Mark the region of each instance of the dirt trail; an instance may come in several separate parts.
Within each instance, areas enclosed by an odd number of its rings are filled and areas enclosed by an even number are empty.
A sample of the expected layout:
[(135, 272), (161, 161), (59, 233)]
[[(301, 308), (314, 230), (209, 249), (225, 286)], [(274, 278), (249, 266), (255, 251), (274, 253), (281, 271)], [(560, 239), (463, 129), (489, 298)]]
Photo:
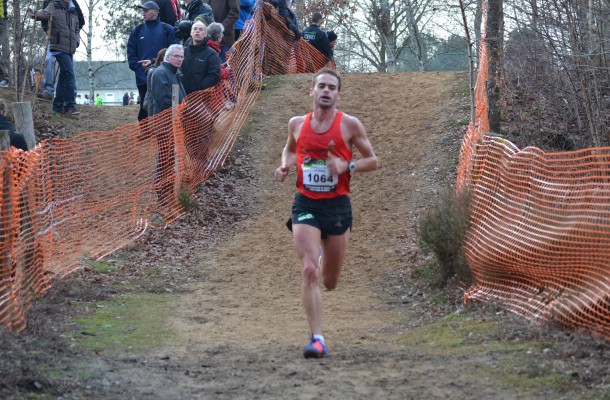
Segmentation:
[[(137, 398), (144, 396), (155, 398), (300, 398), (469, 399), (487, 391), (479, 381), (474, 389), (468, 389), (477, 379), (460, 376), (463, 366), (458, 360), (422, 359), (414, 349), (402, 346), (398, 338), (409, 316), (395, 307), (396, 302), (385, 291), (395, 272), (409, 267), (406, 249), (415, 237), (413, 227), (420, 211), (438, 194), (440, 178), (446, 174), (455, 154), (439, 154), (439, 145), (451, 115), (445, 109), (461, 76), (453, 74), (424, 74), (346, 75), (340, 109), (362, 119), (383, 167), (376, 172), (358, 175), (352, 180), (354, 227), (345, 267), (337, 291), (323, 292), (325, 333), (331, 357), (320, 361), (302, 359), (301, 350), (307, 339), (307, 325), (300, 302), (300, 272), (289, 233), (284, 226), (294, 194), (294, 176), (282, 185), (272, 180), (286, 137), (286, 125), (290, 116), (307, 113), (311, 106), (308, 90), (311, 76), (293, 76), (274, 81), (263, 93), (251, 116), (253, 147), (249, 151), (257, 178), (241, 189), (257, 211), (254, 216), (236, 225), (234, 237), (196, 256), (203, 278), (183, 299), (171, 322), (177, 332), (176, 345), (158, 349), (153, 358), (160, 360), (158, 368), (121, 368), (110, 380), (116, 379)], [(181, 375), (165, 373), (174, 369), (182, 371)], [(456, 396), (456, 385), (461, 386), (462, 393)], [(502, 394), (490, 389), (496, 399)], [(432, 375), (437, 384), (429, 385)]]

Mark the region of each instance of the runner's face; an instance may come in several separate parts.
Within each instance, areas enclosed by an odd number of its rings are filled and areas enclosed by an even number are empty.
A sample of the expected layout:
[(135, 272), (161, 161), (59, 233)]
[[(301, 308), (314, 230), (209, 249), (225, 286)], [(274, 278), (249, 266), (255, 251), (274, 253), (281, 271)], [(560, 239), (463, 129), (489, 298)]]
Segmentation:
[(340, 98), (340, 93), (338, 90), (338, 79), (332, 75), (326, 74), (321, 74), (316, 79), (314, 87), (310, 89), (310, 95), (314, 101), (314, 106), (324, 109), (329, 109), (334, 107), (336, 103)]

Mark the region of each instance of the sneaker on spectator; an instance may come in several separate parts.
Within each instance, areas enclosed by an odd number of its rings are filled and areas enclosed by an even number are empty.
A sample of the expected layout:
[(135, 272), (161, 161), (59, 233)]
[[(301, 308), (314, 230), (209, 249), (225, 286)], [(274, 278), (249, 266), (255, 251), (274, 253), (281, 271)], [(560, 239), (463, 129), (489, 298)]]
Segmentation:
[(43, 91), (40, 91), (35, 95), (39, 98), (45, 100), (52, 101), (54, 96), (53, 95), (52, 93)]
[(304, 349), (304, 358), (322, 358), (328, 355), (327, 347), (320, 341), (312, 338), (310, 344), (306, 345)]
[(52, 112), (57, 115), (64, 115), (64, 110), (63, 106), (62, 108), (57, 108), (53, 107)]
[(75, 116), (80, 115), (80, 111), (79, 111), (74, 107), (65, 107), (63, 111), (63, 114), (67, 116)]
[(9, 87), (9, 83), (8, 80), (4, 79), (3, 79), (1, 80), (0, 81), (0, 87), (4, 88), (8, 88)]

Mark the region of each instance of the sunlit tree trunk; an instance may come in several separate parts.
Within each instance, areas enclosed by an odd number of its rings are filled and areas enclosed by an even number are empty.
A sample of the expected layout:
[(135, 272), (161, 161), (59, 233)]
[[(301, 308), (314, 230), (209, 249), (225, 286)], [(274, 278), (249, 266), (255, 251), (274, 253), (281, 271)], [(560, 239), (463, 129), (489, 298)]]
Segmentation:
[(488, 117), (491, 131), (497, 133), (501, 133), (501, 106), (500, 102), (502, 73), (503, 65), (503, 27), (504, 23), (503, 18), (503, 0), (488, 0), (488, 8), (486, 30), (486, 40), (488, 44), (489, 52), (488, 77), (487, 87), (488, 105)]

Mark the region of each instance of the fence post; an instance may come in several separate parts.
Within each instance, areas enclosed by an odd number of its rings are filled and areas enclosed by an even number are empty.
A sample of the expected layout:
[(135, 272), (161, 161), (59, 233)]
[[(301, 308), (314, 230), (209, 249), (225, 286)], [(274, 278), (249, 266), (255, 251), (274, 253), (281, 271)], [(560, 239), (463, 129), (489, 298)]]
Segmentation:
[[(1, 183), (0, 188), (0, 299), (9, 299), (13, 290), (11, 280), (11, 251), (13, 235), (11, 231), (11, 218), (12, 212), (10, 204), (10, 200), (12, 193), (12, 170), (0, 160), (0, 179)], [(0, 324), (4, 324), (9, 327), (13, 321), (10, 320), (10, 316), (13, 312), (14, 304), (10, 301), (5, 301), (0, 310), (0, 315), (4, 315), (4, 320), (0, 319)], [(0, 130), (0, 150), (7, 151), (10, 147), (10, 131), (6, 130)]]
[(176, 134), (177, 132), (178, 110), (179, 98), (179, 84), (172, 84), (172, 119), (171, 124), (172, 134), (172, 138), (174, 146), (174, 161), (173, 165), (174, 171), (174, 192), (175, 196), (179, 194), (180, 186), (180, 169), (181, 169), (179, 153), (179, 145)]
[(32, 150), (36, 145), (36, 141), (33, 120), (32, 108), (30, 102), (16, 102), (12, 104), (13, 114), (15, 121), (16, 130), (23, 135), (29, 149)]

